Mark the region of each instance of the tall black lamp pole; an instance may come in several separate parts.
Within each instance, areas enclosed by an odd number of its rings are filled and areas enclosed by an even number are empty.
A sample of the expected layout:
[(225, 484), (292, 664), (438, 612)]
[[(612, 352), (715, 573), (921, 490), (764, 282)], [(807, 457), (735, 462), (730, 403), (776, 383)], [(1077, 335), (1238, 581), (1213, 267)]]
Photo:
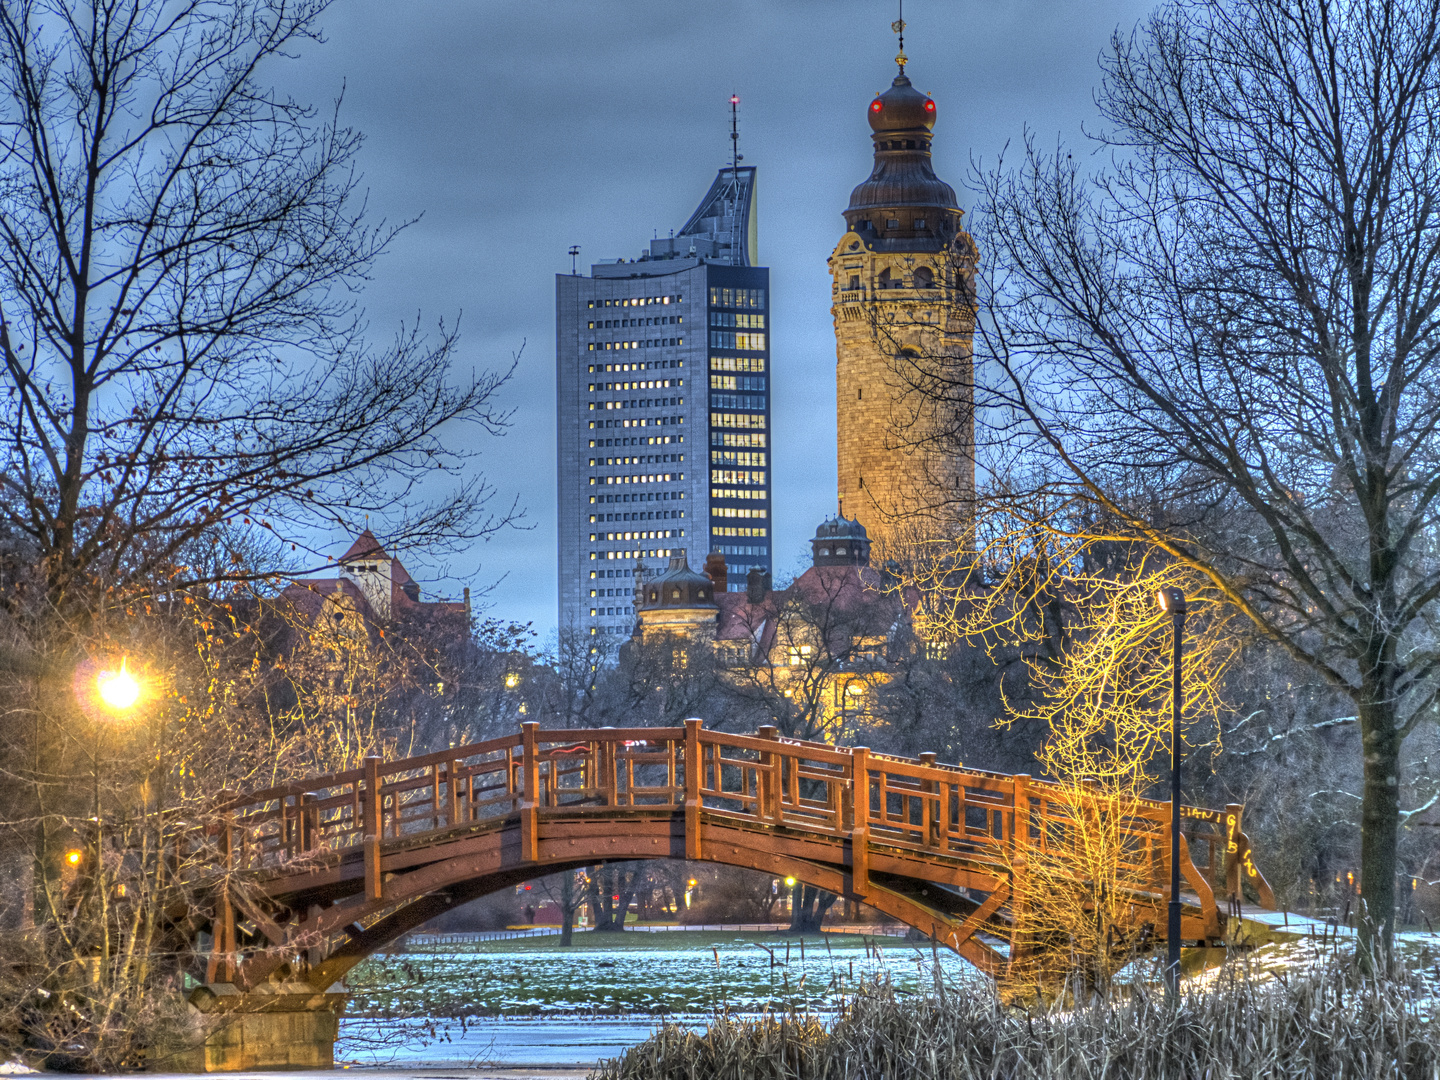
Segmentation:
[(1173, 688), (1171, 738), (1171, 813), (1170, 896), (1168, 908), (1166, 982), (1167, 989), (1173, 993), (1178, 988), (1181, 948), (1180, 855), (1181, 753), (1180, 723), (1182, 708), (1181, 665), (1182, 632), (1186, 613), (1186, 598), (1179, 588), (1165, 588), (1156, 592), (1160, 608), (1171, 614), (1173, 621)]

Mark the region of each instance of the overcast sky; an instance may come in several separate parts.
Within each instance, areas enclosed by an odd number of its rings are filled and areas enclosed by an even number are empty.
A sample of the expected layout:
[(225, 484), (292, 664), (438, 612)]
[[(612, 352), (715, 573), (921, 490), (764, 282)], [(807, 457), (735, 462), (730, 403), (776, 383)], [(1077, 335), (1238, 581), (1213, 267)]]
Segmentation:
[[(522, 358), (503, 400), (516, 411), (508, 435), (481, 443), (478, 467), (498, 490), (497, 503), (519, 498), (526, 522), (441, 563), (407, 550), (398, 553), (432, 597), (493, 585), (491, 614), (533, 623), (544, 637), (556, 624), (556, 538), (554, 274), (568, 271), (570, 245), (582, 248), (582, 263), (638, 254), (650, 238), (682, 226), (728, 155), (728, 97), (741, 97), (741, 153), (758, 171), (760, 258), (771, 269), (774, 537), (776, 572), (794, 572), (816, 525), (835, 510), (834, 346), (826, 258), (844, 229), (841, 211), (872, 165), (866, 106), (895, 73), (894, 0), (337, 0), (326, 21), (327, 43), (308, 49), (284, 80), (319, 105), (344, 90), (343, 120), (368, 135), (361, 160), (374, 214), (395, 220), (422, 216), (382, 260), (364, 299), (377, 338), (403, 319), (463, 316), (462, 365), (492, 368)], [(1152, 0), (907, 0), (909, 76), (937, 101), (934, 165), (968, 210), (973, 197), (963, 187), (973, 161), (990, 162), (1028, 126), (1044, 139), (1082, 140), (1082, 125), (1093, 122), (1098, 56), (1117, 27), (1128, 33), (1153, 5)]]

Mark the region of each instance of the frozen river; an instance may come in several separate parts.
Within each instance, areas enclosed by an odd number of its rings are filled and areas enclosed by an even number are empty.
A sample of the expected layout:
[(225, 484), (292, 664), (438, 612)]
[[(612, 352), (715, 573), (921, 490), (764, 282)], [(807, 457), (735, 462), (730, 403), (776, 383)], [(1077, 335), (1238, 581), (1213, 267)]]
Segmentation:
[(500, 1064), (515, 1066), (588, 1064), (615, 1055), (647, 1037), (662, 1018), (701, 1026), (717, 1010), (746, 1014), (792, 1010), (829, 1014), (843, 994), (864, 981), (886, 976), (903, 990), (931, 983), (934, 958), (939, 959), (947, 980), (975, 978), (975, 970), (951, 953), (916, 947), (898, 938), (870, 938), (854, 935), (796, 938), (784, 934), (719, 932), (576, 936), (576, 945), (563, 950), (553, 938), (487, 942), (372, 958), (347, 980), (352, 996), (336, 1058), (352, 1065), (422, 1066)]

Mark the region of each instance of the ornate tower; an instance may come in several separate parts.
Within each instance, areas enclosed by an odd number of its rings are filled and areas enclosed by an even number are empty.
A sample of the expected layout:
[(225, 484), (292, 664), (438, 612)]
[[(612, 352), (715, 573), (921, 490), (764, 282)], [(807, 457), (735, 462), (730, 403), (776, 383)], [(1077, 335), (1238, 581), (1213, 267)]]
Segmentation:
[(839, 510), (862, 523), (880, 559), (908, 536), (961, 528), (974, 482), (971, 370), (973, 241), (961, 228), (954, 190), (935, 175), (931, 162), (931, 135), (936, 113), (935, 101), (911, 87), (903, 52), (896, 58), (901, 68), (891, 87), (871, 101), (868, 112), (874, 146), (874, 167), (869, 179), (854, 189), (844, 215), (848, 227), (829, 259), (837, 350), (837, 441)]

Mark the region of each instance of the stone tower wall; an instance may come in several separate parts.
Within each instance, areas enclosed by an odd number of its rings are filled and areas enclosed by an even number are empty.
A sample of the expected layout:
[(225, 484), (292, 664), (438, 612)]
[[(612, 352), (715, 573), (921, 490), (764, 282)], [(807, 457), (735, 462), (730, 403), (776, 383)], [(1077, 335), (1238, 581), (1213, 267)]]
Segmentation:
[[(848, 231), (830, 258), (836, 349), (838, 499), (840, 512), (863, 523), (874, 546), (873, 564), (884, 560), (906, 537), (918, 533), (949, 532), (964, 526), (966, 497), (974, 490), (973, 422), (964, 403), (958, 417), (941, 418), (935, 405), (908, 383), (893, 354), (905, 346), (917, 350), (925, 367), (942, 359), (952, 378), (969, 383), (972, 322), (969, 304), (957, 302), (953, 289), (914, 289), (915, 270), (927, 267), (938, 285), (945, 283), (949, 258), (946, 252), (875, 250), (863, 235)], [(904, 288), (879, 288), (885, 270), (891, 280), (902, 279)]]

